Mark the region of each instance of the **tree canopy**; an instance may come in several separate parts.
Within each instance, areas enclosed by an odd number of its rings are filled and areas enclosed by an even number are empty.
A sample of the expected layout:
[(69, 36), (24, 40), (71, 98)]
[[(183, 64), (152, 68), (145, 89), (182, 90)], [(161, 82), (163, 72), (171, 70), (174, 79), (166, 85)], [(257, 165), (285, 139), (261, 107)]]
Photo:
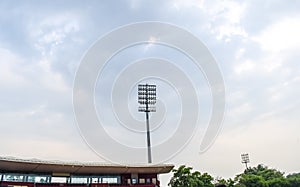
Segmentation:
[(192, 168), (191, 167), (187, 167), (183, 165), (177, 169), (173, 169), (173, 176), (170, 181), (168, 185), (171, 187), (212, 187), (214, 186), (212, 182), (213, 181), (213, 177), (206, 173), (202, 174), (198, 171), (192, 172)]
[(202, 174), (198, 171), (192, 171), (192, 167), (187, 167), (183, 165), (178, 168), (173, 170), (173, 176), (170, 181), (169, 184), (170, 187), (211, 187), (215, 186), (240, 187), (300, 187), (300, 173), (291, 174), (286, 176), (285, 177), (284, 173), (278, 170), (270, 168), (261, 164), (260, 165), (246, 169), (243, 173), (236, 175), (233, 180), (232, 178), (226, 180), (221, 178), (215, 179), (207, 173)]

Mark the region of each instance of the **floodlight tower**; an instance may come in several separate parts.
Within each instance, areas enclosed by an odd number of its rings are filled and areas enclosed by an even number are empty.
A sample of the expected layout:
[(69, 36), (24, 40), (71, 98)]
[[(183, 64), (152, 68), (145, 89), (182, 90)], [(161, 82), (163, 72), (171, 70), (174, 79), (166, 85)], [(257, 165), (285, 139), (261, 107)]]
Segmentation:
[(244, 164), (245, 164), (247, 170), (248, 168), (247, 163), (250, 163), (249, 154), (247, 153), (243, 154), (241, 154), (242, 162)]
[(145, 112), (146, 114), (146, 119), (147, 137), (147, 141), (148, 159), (148, 163), (152, 163), (151, 148), (150, 134), (149, 117), (149, 113), (152, 112), (156, 112), (155, 104), (156, 102), (156, 85), (144, 84), (139, 84), (138, 87), (138, 102), (140, 105), (138, 111), (141, 112)]

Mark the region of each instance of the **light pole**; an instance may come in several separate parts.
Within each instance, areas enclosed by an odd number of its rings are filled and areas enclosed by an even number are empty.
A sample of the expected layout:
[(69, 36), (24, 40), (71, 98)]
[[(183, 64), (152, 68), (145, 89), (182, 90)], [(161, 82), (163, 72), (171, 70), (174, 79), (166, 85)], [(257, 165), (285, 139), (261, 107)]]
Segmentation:
[(145, 112), (146, 114), (146, 119), (147, 137), (147, 141), (148, 159), (148, 163), (152, 163), (151, 148), (150, 132), (149, 119), (149, 112), (156, 112), (155, 104), (156, 102), (156, 85), (144, 84), (139, 84), (138, 87), (138, 102), (140, 105), (138, 111), (141, 112)]
[(244, 164), (245, 164), (247, 170), (248, 168), (247, 163), (250, 163), (249, 154), (247, 153), (243, 154), (241, 154), (242, 162)]

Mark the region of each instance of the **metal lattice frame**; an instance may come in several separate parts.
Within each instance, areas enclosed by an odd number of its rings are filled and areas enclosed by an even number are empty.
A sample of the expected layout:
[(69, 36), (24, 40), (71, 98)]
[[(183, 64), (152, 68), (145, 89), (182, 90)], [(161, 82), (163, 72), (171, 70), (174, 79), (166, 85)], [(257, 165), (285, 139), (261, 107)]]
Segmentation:
[(140, 112), (144, 112), (146, 113), (146, 117), (147, 135), (147, 140), (148, 158), (148, 163), (152, 163), (151, 148), (150, 134), (149, 119), (149, 112), (156, 112), (155, 103), (156, 105), (156, 85), (146, 84), (139, 84), (138, 87), (138, 103), (142, 106), (139, 106), (138, 111)]

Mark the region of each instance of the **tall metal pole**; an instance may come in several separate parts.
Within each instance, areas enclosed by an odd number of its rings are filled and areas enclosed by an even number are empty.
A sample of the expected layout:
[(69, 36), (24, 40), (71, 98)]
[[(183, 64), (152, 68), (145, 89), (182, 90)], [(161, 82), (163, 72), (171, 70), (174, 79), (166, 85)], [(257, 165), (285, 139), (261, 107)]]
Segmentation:
[(155, 112), (155, 108), (153, 107), (148, 106), (150, 105), (154, 105), (156, 102), (156, 85), (151, 85), (145, 84), (147, 85), (138, 85), (138, 101), (141, 105), (145, 105), (145, 107), (139, 107), (139, 111), (141, 112), (145, 112), (146, 114), (146, 122), (147, 140), (147, 149), (148, 159), (148, 163), (152, 163), (151, 143), (150, 132), (149, 116), (149, 112)]
[(146, 84), (146, 120), (147, 136), (147, 142), (148, 158), (148, 163), (152, 163), (151, 145), (150, 134), (149, 116), (149, 109), (148, 102), (149, 104), (148, 99), (149, 99), (148, 94), (148, 84)]

